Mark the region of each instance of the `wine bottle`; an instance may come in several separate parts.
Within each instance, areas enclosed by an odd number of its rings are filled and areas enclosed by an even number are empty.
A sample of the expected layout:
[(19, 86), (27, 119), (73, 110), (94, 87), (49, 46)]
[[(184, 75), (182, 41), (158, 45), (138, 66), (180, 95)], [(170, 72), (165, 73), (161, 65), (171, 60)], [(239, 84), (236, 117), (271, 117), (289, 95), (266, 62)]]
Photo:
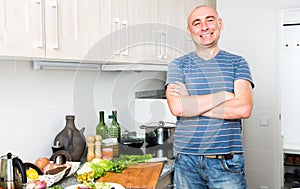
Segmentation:
[(104, 116), (104, 111), (100, 111), (99, 114), (99, 122), (97, 126), (96, 127), (96, 133), (97, 135), (101, 135), (102, 139), (104, 139), (108, 138), (107, 136), (108, 132), (108, 128), (106, 124), (105, 125)]
[(117, 112), (118, 111), (114, 110), (112, 111), (112, 115), (109, 115), (109, 119), (112, 119), (112, 121), (109, 128), (108, 129), (108, 134), (110, 138), (117, 138), (118, 142), (120, 142), (121, 138), (121, 129), (119, 123), (117, 121)]

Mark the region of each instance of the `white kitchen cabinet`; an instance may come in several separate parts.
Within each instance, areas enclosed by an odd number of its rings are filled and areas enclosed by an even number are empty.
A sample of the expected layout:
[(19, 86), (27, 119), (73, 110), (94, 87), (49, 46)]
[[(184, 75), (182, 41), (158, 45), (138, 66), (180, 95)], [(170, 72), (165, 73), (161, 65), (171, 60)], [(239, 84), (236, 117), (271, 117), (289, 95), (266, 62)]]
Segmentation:
[(0, 32), (5, 34), (2, 36), (4, 53), (1, 55), (39, 58), (62, 59), (66, 59), (79, 60), (83, 58), (87, 48), (90, 37), (87, 30), (92, 14), (97, 7), (92, 4), (98, 1), (89, 1), (88, 5), (84, 0), (21, 0), (3, 0), (2, 8), (5, 13), (4, 16), (4, 25)]
[(189, 12), (194, 6), (216, 0), (205, 1), (187, 0), (189, 1), (171, 0), (166, 0), (162, 1), (156, 0), (91, 0), (87, 1), (81, 0), (9, 0), (0, 0), (1, 17), (0, 20), (0, 55), (47, 59), (54, 60), (90, 61), (107, 62), (132, 63), (149, 63), (168, 64), (172, 59), (190, 51), (193, 47), (193, 43), (188, 37), (186, 30), (186, 20)]

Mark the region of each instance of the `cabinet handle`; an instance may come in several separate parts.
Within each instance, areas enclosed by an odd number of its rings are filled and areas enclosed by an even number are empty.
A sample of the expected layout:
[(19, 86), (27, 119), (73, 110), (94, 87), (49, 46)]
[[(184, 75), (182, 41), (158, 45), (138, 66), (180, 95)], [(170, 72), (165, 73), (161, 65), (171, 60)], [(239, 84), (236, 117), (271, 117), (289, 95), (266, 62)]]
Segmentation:
[(167, 44), (168, 46), (167, 41), (167, 32), (165, 32), (167, 31), (163, 32), (163, 36), (166, 36), (164, 37), (165, 41), (165, 53), (164, 53), (162, 58), (165, 59), (167, 59), (168, 51)]
[(118, 43), (117, 41), (118, 45), (116, 49), (113, 49), (117, 51), (113, 54), (118, 55), (121, 53), (119, 52), (120, 46), (120, 19), (118, 18), (114, 18), (114, 22), (117, 26), (117, 31)]
[(39, 4), (40, 12), (40, 25), (41, 23), (40, 30), (40, 34), (41, 40), (40, 40), (36, 42), (36, 46), (39, 48), (43, 48), (44, 47), (44, 43), (45, 37), (44, 38), (45, 32), (45, 23), (44, 18), (45, 20), (44, 15), (44, 0), (37, 0), (39, 1), (35, 2)]
[(168, 52), (167, 47), (167, 32), (165, 31), (158, 31), (157, 34), (158, 32), (158, 36), (160, 40), (159, 41), (159, 51), (158, 58), (163, 59), (167, 59), (167, 52), (168, 54), (167, 50)]
[(159, 43), (159, 51), (158, 58), (163, 59), (163, 49), (162, 45), (163, 39), (162, 40), (163, 36), (163, 32), (161, 31), (156, 32), (158, 33)]
[(51, 0), (50, 2), (50, 6), (56, 9), (56, 19), (55, 17), (56, 25), (56, 41), (54, 43), (50, 44), (49, 43), (50, 48), (57, 49), (59, 48), (59, 15), (58, 0)]
[[(129, 39), (128, 32), (128, 21), (127, 20), (123, 20), (122, 25), (124, 25), (125, 29), (125, 36), (126, 34), (125, 39), (125, 49), (119, 54), (124, 55), (128, 55), (128, 37)], [(121, 48), (121, 47), (122, 46), (118, 47)]]

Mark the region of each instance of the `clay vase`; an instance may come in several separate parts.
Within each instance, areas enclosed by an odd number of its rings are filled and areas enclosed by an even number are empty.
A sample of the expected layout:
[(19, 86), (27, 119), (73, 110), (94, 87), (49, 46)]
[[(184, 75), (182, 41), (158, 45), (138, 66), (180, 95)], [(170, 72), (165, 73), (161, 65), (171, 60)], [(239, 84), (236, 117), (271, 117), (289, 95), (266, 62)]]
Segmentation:
[(64, 150), (68, 151), (71, 156), (73, 162), (74, 161), (80, 161), (81, 158), (84, 152), (86, 146), (86, 142), (85, 137), (83, 133), (85, 129), (84, 127), (79, 131), (75, 126), (74, 119), (75, 121), (75, 116), (73, 115), (66, 115), (66, 124), (63, 130), (59, 132), (55, 138), (54, 143), (55, 144), (57, 144), (57, 140), (64, 148)]

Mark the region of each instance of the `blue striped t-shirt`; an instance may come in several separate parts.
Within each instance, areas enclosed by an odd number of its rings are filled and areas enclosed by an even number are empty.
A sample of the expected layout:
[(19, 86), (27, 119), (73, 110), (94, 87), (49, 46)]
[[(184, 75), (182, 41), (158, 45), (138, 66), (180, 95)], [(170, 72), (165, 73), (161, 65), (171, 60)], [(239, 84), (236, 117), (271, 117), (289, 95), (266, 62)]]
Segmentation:
[[(254, 86), (248, 64), (244, 58), (222, 50), (212, 59), (206, 60), (199, 57), (196, 52), (192, 52), (186, 55), (176, 59), (169, 64), (166, 84), (173, 83), (177, 81), (184, 83), (186, 86), (190, 95), (200, 95), (213, 93), (223, 91), (234, 92), (234, 81), (238, 79), (244, 79), (249, 81)], [(226, 154), (231, 153), (239, 153), (243, 152), (241, 132), (241, 119), (228, 120), (218, 119), (201, 116), (196, 116), (194, 117), (177, 117), (177, 121), (174, 136), (174, 152), (187, 154), (198, 155)]]

